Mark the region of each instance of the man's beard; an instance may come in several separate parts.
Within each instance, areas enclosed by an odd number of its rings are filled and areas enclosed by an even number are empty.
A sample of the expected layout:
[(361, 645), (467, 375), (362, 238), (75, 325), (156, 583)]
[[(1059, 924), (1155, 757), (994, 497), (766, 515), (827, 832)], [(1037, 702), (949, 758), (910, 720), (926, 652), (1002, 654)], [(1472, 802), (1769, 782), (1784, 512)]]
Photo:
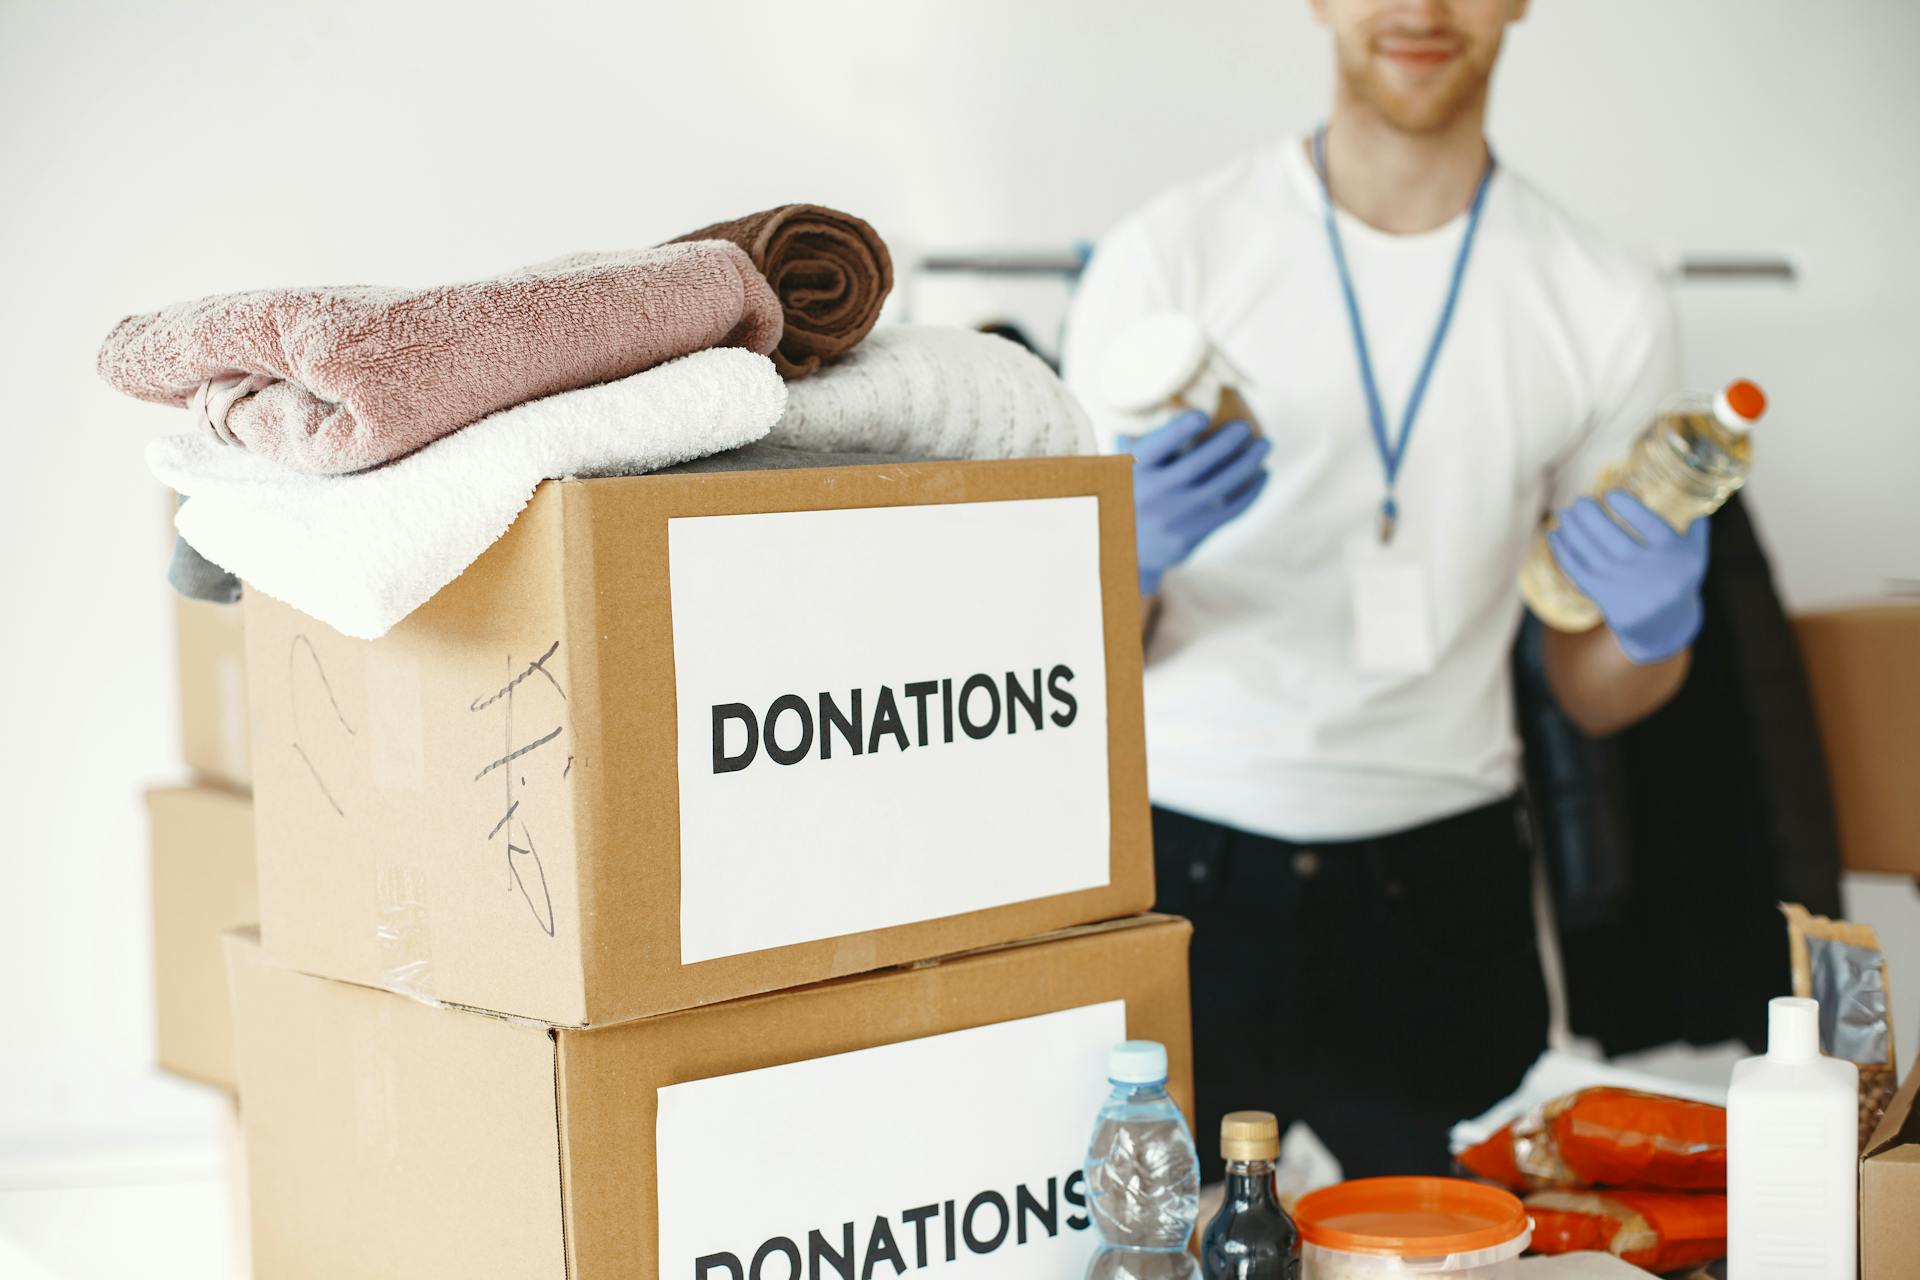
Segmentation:
[(1498, 45), (1484, 53), (1484, 61), (1465, 53), (1448, 68), (1443, 81), (1429, 84), (1414, 92), (1402, 91), (1389, 84), (1371, 50), (1362, 53), (1358, 58), (1340, 57), (1339, 74), (1349, 94), (1379, 114), (1393, 128), (1410, 134), (1428, 134), (1443, 131), (1485, 96)]

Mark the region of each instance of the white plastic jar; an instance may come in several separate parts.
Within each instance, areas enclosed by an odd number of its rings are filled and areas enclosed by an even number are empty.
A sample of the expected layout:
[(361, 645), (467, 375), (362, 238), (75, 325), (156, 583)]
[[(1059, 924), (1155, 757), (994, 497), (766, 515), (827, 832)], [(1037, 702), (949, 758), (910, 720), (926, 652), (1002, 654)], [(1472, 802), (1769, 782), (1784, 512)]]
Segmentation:
[(1348, 1181), (1301, 1198), (1293, 1215), (1302, 1239), (1302, 1280), (1399, 1280), (1403, 1277), (1445, 1277), (1449, 1280), (1508, 1280), (1531, 1238), (1531, 1223), (1519, 1198), (1504, 1190), (1459, 1179), (1428, 1177), (1386, 1177)]
[(1142, 431), (1157, 426), (1168, 414), (1197, 409), (1208, 414), (1213, 429), (1230, 420), (1246, 420), (1258, 435), (1259, 426), (1237, 385), (1242, 380), (1192, 317), (1175, 311), (1143, 316), (1119, 332), (1102, 351), (1096, 373), (1097, 393), (1112, 409), (1141, 418)]

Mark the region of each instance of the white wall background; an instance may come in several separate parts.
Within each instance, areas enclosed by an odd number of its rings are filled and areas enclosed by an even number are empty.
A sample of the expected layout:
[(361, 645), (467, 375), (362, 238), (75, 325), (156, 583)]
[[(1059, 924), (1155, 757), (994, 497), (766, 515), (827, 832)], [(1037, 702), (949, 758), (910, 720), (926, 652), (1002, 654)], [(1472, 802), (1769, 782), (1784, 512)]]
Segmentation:
[[(427, 283), (491, 272), (572, 249), (647, 244), (716, 218), (800, 198), (866, 214), (907, 258), (927, 247), (1064, 244), (1097, 233), (1160, 186), (1315, 120), (1328, 95), (1328, 53), (1301, 0), (741, 0), (729, 5), (641, 3), (100, 3), (0, 0), (0, 355), (7, 495), (0, 516), (0, 758), (8, 889), (0, 940), (0, 1119), (60, 1128), (99, 1115), (100, 1090), (144, 1071), (149, 1058), (142, 785), (177, 778), (160, 496), (141, 465), (141, 444), (176, 418), (108, 393), (91, 371), (96, 343), (121, 314), (211, 292), (288, 283)], [(1492, 133), (1503, 157), (1609, 229), (1669, 252), (1786, 252), (1800, 267), (1800, 284), (1690, 287), (1684, 296), (1694, 380), (1752, 371), (1776, 402), (1753, 494), (1790, 599), (1803, 606), (1920, 580), (1920, 430), (1906, 378), (1920, 344), (1920, 196), (1919, 6), (1908, 0), (1539, 0), (1513, 37), (1497, 90)]]

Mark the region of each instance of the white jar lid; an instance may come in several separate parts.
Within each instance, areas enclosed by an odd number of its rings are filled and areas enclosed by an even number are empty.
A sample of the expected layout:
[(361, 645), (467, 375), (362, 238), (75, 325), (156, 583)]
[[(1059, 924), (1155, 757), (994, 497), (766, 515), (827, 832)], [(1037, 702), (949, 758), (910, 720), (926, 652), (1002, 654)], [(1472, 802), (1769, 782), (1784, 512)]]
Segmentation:
[(1209, 345), (1198, 322), (1185, 314), (1169, 312), (1144, 316), (1121, 331), (1102, 352), (1095, 382), (1101, 397), (1112, 409), (1129, 413), (1147, 413), (1161, 407), (1191, 383), (1208, 359)]

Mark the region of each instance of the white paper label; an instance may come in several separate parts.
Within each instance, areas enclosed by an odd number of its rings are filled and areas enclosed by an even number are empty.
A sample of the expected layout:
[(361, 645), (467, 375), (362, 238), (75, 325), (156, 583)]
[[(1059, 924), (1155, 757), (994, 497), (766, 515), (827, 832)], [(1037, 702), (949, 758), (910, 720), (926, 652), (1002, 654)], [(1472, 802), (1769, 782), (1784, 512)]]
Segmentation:
[(1107, 884), (1109, 853), (1106, 681), (1096, 497), (671, 519), (668, 531), (678, 723), (682, 964), (914, 922)]
[(665, 1280), (881, 1280), (923, 1270), (939, 1276), (1051, 1280), (1081, 1275), (1097, 1240), (1087, 1218), (1081, 1168), (1094, 1119), (1105, 1094), (1106, 1052), (1126, 1035), (1124, 1001), (1112, 1002), (659, 1089), (657, 1129), (659, 1276)]
[(1356, 669), (1373, 674), (1423, 674), (1433, 671), (1437, 658), (1425, 566), (1418, 558), (1381, 545), (1371, 538), (1358, 540), (1348, 548), (1347, 560), (1352, 590)]

